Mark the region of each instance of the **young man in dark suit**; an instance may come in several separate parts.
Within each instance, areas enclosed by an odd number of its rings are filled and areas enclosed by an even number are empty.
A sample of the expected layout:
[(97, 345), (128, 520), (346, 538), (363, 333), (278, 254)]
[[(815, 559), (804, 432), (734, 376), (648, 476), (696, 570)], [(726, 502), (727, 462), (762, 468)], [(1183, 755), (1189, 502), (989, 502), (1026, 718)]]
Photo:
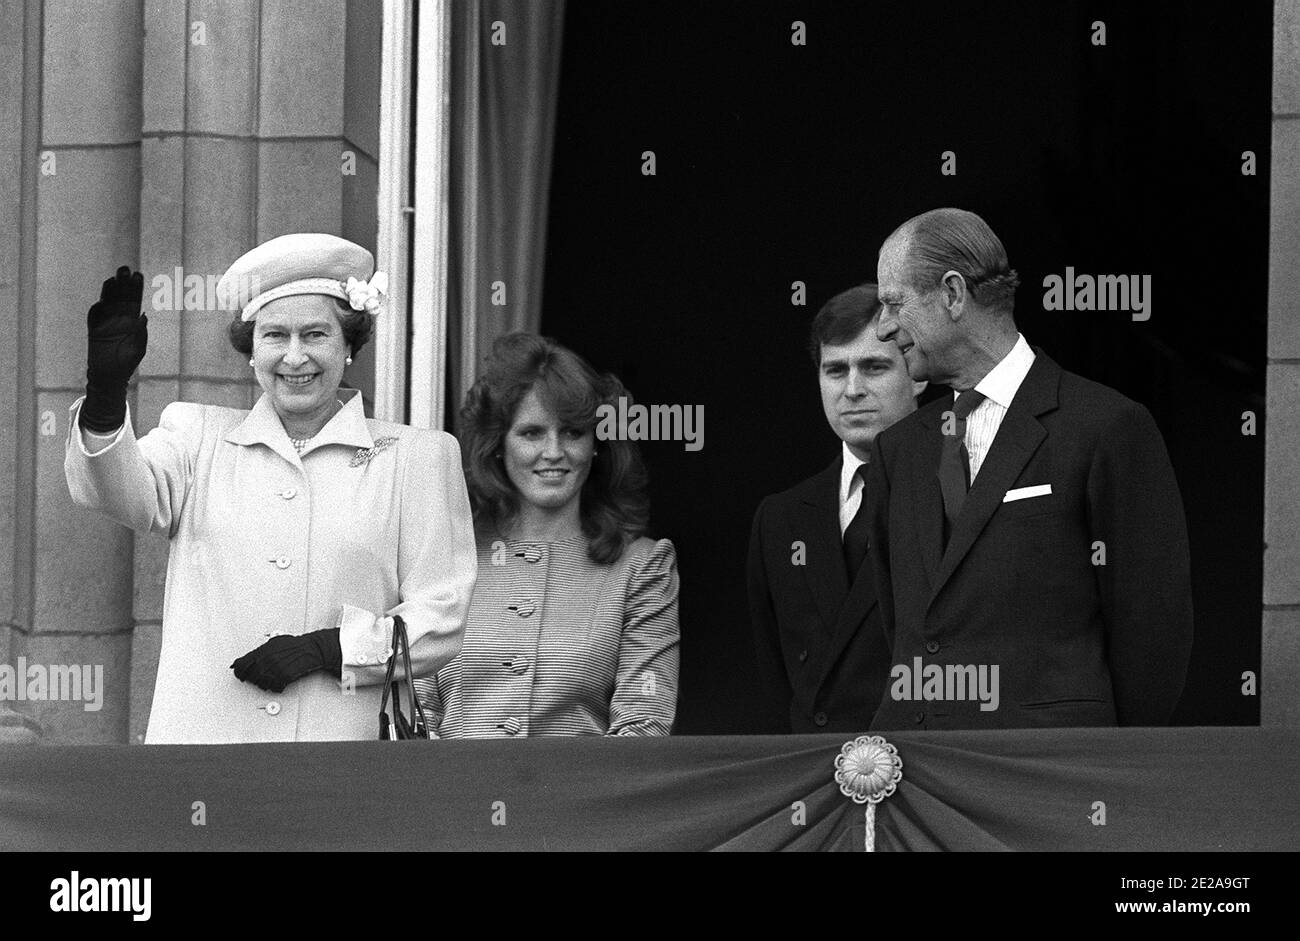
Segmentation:
[(1188, 540), (1180, 493), (1159, 431), (1145, 407), (1104, 386), (1065, 371), (1020, 336), (1012, 315), (1017, 277), (1000, 242), (982, 218), (961, 210), (940, 208), (905, 222), (881, 247), (878, 266), (882, 312), (877, 338), (898, 343), (912, 378), (950, 386), (957, 395), (935, 400), (876, 438), (867, 488), (872, 562), (893, 667), (873, 728), (999, 728), (1167, 724), (1182, 692), (1193, 637)]
[(881, 310), (874, 285), (865, 284), (835, 296), (818, 312), (811, 329), (810, 352), (817, 367), (825, 416), (841, 442), (840, 455), (823, 471), (784, 492), (765, 498), (754, 517), (747, 567), (749, 601), (756, 638), (758, 665), (768, 695), (783, 718), (774, 732), (866, 732), (883, 693), (889, 662), (869, 567), (863, 497), (865, 469), (873, 439), (883, 429), (916, 409), (915, 398), (927, 384), (910, 380), (896, 343), (878, 340), (874, 327)]

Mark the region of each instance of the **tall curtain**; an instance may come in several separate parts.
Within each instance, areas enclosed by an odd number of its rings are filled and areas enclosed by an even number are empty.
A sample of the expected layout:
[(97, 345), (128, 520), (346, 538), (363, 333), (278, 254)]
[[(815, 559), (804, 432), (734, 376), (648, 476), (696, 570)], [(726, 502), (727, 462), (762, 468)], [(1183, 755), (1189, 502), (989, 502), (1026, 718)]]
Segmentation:
[(451, 109), (451, 219), (449, 243), (448, 413), (455, 428), (460, 405), (494, 339), (514, 330), (537, 330), (540, 324), (549, 188), (560, 72), (564, 0), (466, 0), (452, 4)]

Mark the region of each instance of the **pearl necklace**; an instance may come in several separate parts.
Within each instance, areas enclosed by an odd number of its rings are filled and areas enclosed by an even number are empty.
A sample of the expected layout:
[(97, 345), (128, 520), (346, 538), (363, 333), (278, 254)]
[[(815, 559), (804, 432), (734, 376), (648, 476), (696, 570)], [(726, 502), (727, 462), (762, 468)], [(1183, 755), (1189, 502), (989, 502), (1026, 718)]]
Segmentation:
[[(297, 453), (301, 455), (306, 446), (314, 439), (315, 434), (302, 438), (296, 438), (290, 435), (289, 438)], [(344, 408), (344, 403), (340, 400), (335, 399), (340, 409)]]

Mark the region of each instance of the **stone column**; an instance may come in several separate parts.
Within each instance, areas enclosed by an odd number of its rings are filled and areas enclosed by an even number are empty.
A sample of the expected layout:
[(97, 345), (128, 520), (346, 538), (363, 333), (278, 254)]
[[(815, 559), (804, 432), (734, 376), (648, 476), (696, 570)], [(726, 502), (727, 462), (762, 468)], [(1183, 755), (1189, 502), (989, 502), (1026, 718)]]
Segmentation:
[[(243, 252), (274, 236), (301, 231), (343, 233), (343, 188), (341, 168), (345, 66), (346, 6), (344, 0), (193, 0), (187, 5), (165, 0), (145, 0), (146, 37), (141, 139), (140, 264), (146, 275), (217, 277)], [(205, 309), (151, 310), (150, 352), (140, 370), (136, 428), (153, 428), (166, 404), (178, 400), (249, 408), (259, 393), (246, 358), (236, 353), (225, 338), (230, 312)], [(139, 538), (134, 561), (134, 625), (130, 695), (130, 741), (144, 740), (160, 648), (167, 546), (162, 538)]]
[[(85, 312), (118, 264), (144, 271), (151, 344), (132, 391), (133, 426), (141, 436), (156, 425), (163, 406), (177, 399), (247, 408), (258, 394), (246, 360), (231, 349), (224, 333), (231, 314), (210, 309), (168, 310), (154, 306), (154, 276), (219, 276), (236, 256), (270, 237), (297, 231), (331, 232), (374, 248), (380, 6), (358, 0), (146, 0), (142, 3), (104, 3), (99, 0), (19, 0), (0, 5), (0, 200), (7, 224), (0, 227), (0, 309), (16, 311), (15, 342), (0, 345), (0, 375), (12, 376), (14, 409), (0, 409), (0, 498), (15, 509), (0, 520), (0, 663), (102, 665), (106, 692), (101, 710), (87, 711), (80, 702), (27, 702), (0, 720), (0, 738), (33, 737), (38, 721), (51, 743), (140, 741), (146, 728), (160, 643), (167, 542), (159, 536), (138, 536), (71, 503), (62, 468), (68, 407), (85, 385)], [(343, 151), (355, 151), (355, 174), (343, 170)]]
[(1267, 382), (1264, 581), (1261, 697), (1261, 724), (1267, 726), (1300, 726), (1300, 263), (1300, 109), (1300, 6), (1286, 0), (1274, 4), (1274, 73), (1271, 172), (1269, 315)]
[[(0, 4), (0, 210), (6, 223), (0, 226), (0, 311), (19, 313), (19, 274), (23, 192), (24, 114), (24, 7), (22, 3)], [(22, 633), (20, 626), (28, 623), (19, 613), (19, 567), (15, 554), (16, 531), (19, 521), (17, 499), (18, 446), (17, 414), (14, 408), (0, 409), (0, 439), (11, 443), (0, 449), (0, 505), (11, 509), (0, 515), (0, 664), (11, 664), (11, 636)], [(25, 323), (16, 315), (12, 343), (0, 344), (0, 375), (9, 377), (5, 399), (18, 403), (18, 352)], [(0, 729), (23, 721), (12, 713), (8, 703), (0, 700)], [(10, 731), (2, 731), (0, 742), (12, 737)]]
[(24, 5), (26, 62), (22, 100), (40, 104), (34, 120), (24, 123), (21, 224), (17, 424), (11, 443), (17, 463), (14, 506), (19, 540), (15, 553), (15, 616), (9, 662), (16, 666), (102, 667), (104, 687), (101, 708), (89, 711), (81, 701), (37, 701), (24, 704), (43, 726), (47, 739), (57, 742), (125, 741), (131, 639), (132, 533), (72, 505), (62, 467), (68, 407), (85, 386), (85, 310), (98, 296), (100, 282), (119, 265), (137, 263), (139, 222), (139, 140), (142, 24), (138, 4), (28, 2)]

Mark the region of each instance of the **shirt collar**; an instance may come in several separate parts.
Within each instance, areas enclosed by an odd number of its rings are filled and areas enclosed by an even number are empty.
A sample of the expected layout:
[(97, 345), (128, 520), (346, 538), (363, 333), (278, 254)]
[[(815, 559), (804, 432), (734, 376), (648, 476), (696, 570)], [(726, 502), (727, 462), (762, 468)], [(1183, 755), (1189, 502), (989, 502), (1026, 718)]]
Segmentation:
[[(225, 440), (239, 445), (263, 444), (290, 460), (296, 459), (297, 454), (268, 394), (263, 393), (245, 419), (225, 436)], [(344, 405), (311, 440), (308, 451), (329, 444), (340, 444), (360, 448), (371, 448), (374, 443), (365, 419), (359, 390), (340, 390), (340, 397), (348, 397)]]
[(1016, 343), (1006, 356), (975, 386), (975, 390), (981, 393), (987, 398), (1003, 408), (1009, 408), (1013, 398), (1033, 364), (1035, 354), (1023, 336), (1018, 333)]
[(842, 465), (839, 495), (839, 501), (841, 506), (848, 500), (851, 493), (856, 471), (859, 467), (869, 463), (857, 457), (850, 449), (846, 443), (842, 442)]

